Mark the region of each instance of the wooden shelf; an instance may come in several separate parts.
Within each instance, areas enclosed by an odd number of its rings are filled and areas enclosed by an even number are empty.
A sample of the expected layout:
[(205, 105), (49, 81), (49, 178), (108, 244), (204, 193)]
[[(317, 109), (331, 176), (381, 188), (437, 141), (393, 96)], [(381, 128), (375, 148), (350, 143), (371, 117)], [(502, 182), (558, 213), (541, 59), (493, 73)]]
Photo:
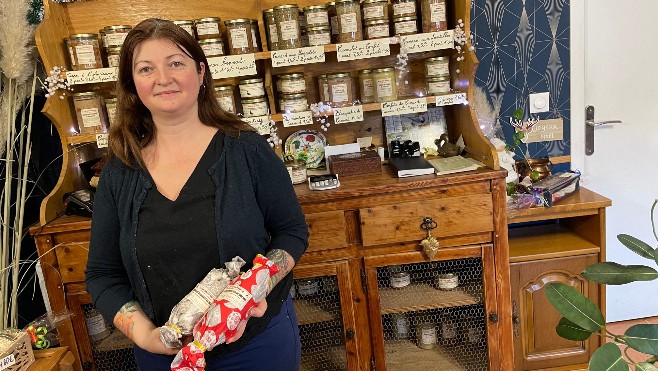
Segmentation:
[(508, 212), (508, 224), (564, 218), (599, 214), (599, 208), (611, 206), (611, 200), (595, 193), (581, 186), (578, 191), (571, 195), (566, 197), (554, 206), (548, 208), (540, 207), (531, 208), (514, 213)]
[(600, 247), (586, 240), (577, 234), (563, 226), (556, 224), (534, 226), (508, 229), (509, 254), (511, 263), (542, 259), (558, 258), (562, 257), (593, 254), (597, 254), (601, 251)]
[(329, 311), (318, 304), (305, 299), (295, 298), (293, 302), (298, 319), (299, 325), (306, 325), (316, 323), (333, 321), (339, 319), (339, 318), (336, 314)]
[(482, 293), (478, 292), (476, 296), (472, 292), (476, 291), (475, 287), (471, 286), (461, 286), (453, 290), (447, 291), (439, 290), (426, 283), (415, 283), (400, 289), (390, 288), (381, 288), (380, 292), (381, 314), (388, 314), (408, 312), (432, 309), (445, 308), (461, 306), (473, 305), (482, 303)]
[(79, 135), (67, 136), (68, 141), (68, 143), (72, 145), (77, 144), (91, 143), (95, 143), (96, 141), (96, 134), (81, 134)]
[[(443, 347), (439, 345), (432, 349), (424, 349), (420, 348), (415, 344), (408, 340), (391, 340), (385, 342), (385, 349), (386, 367), (388, 371), (402, 370), (408, 370), (412, 364), (414, 369), (421, 370), (448, 370), (452, 371), (461, 370), (482, 370), (487, 369), (486, 358), (487, 347), (477, 347), (468, 345), (468, 351), (465, 350), (466, 345), (452, 348)], [(474, 353), (481, 353), (481, 357), (474, 356)]]

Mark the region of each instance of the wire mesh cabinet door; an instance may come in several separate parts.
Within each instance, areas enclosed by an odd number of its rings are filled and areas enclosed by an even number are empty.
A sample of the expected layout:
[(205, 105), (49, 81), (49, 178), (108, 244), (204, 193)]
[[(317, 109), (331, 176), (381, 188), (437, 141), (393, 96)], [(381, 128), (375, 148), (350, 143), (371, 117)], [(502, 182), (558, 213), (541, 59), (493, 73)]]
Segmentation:
[[(356, 329), (355, 322), (358, 315), (355, 306), (364, 305), (362, 312), (365, 314), (365, 300), (354, 300), (353, 293), (354, 284), (353, 279), (360, 280), (358, 261), (348, 262), (344, 261), (325, 264), (303, 265), (298, 266), (293, 270), (294, 283), (291, 293), (299, 325), (302, 349), (301, 371), (359, 370), (359, 343), (368, 343), (367, 329)], [(362, 288), (356, 287), (356, 291)]]
[(483, 259), (487, 250), (492, 250), (492, 245), (478, 245), (442, 250), (433, 261), (429, 261), (419, 252), (414, 252), (364, 258), (372, 333), (373, 352), (376, 370), (408, 370), (411, 364), (415, 370), (488, 370), (494, 362), (490, 356), (492, 350), (490, 344), (495, 348), (495, 329), (489, 328), (488, 312), (495, 311), (495, 291), (493, 279), (493, 260)]

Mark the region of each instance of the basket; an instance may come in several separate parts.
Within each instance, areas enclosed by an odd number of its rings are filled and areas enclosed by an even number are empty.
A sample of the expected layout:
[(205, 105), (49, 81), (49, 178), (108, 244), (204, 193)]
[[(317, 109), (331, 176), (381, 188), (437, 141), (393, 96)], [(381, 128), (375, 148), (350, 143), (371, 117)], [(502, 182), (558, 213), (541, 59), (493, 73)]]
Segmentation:
[(0, 333), (0, 341), (7, 343), (9, 345), (0, 349), (0, 370), (5, 371), (22, 371), (27, 369), (35, 360), (29, 335), (25, 332), (12, 332), (6, 331)]

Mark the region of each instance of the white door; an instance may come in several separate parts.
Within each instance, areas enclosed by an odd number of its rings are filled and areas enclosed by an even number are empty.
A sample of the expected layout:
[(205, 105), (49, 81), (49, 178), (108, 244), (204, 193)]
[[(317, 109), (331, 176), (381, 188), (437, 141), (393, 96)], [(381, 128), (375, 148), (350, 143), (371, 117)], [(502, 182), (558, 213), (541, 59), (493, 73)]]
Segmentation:
[[(619, 243), (616, 236), (621, 233), (630, 234), (654, 246), (658, 245), (653, 235), (650, 219), (650, 207), (658, 196), (658, 75), (656, 61), (658, 54), (658, 2), (654, 0), (578, 0), (571, 2), (571, 82), (572, 168), (581, 170), (584, 176), (582, 185), (611, 199), (612, 207), (607, 209), (607, 260), (625, 264), (641, 264), (655, 267), (655, 263), (638, 256)], [(619, 286), (607, 286), (607, 321), (612, 322), (658, 315), (658, 281), (633, 283)], [(623, 124), (597, 127), (594, 131), (594, 154), (585, 156), (585, 105), (592, 105), (595, 109), (595, 121), (622, 120)]]

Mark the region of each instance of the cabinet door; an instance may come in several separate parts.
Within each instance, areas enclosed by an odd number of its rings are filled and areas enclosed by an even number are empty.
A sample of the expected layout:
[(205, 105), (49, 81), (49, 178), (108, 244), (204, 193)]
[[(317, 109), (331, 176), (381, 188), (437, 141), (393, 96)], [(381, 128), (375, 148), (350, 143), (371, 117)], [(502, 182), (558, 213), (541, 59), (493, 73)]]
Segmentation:
[(563, 339), (556, 332), (556, 328), (561, 316), (551, 305), (546, 297), (544, 289), (548, 283), (559, 282), (571, 285), (595, 303), (599, 304), (599, 286), (582, 278), (579, 274), (589, 265), (598, 262), (598, 254), (514, 263), (510, 265), (514, 323), (515, 365), (517, 370), (532, 370), (587, 363), (590, 357), (599, 345), (598, 336), (593, 336), (587, 341), (579, 342)]
[(460, 248), (457, 253), (438, 254), (438, 260), (429, 261), (420, 253), (410, 253), (364, 258), (369, 301), (375, 365), (377, 370), (408, 370), (410, 365), (419, 370), (488, 370), (496, 357), (490, 357), (490, 341), (495, 346), (495, 329), (490, 328), (497, 320), (488, 323), (486, 319), (495, 308), (495, 294), (491, 292), (493, 266), (489, 266), (488, 259), (483, 260), (482, 246)]
[[(356, 268), (352, 269), (347, 261), (329, 264), (321, 264), (298, 266), (293, 271), (294, 285), (291, 291), (299, 325), (302, 348), (301, 370), (365, 370), (365, 366), (369, 365), (368, 349), (367, 344), (369, 340), (367, 329), (355, 327), (359, 313), (365, 313), (365, 300), (360, 300), (358, 292), (363, 290), (352, 282), (360, 279), (358, 265), (351, 264)], [(364, 305), (363, 309), (359, 310), (356, 305)]]

